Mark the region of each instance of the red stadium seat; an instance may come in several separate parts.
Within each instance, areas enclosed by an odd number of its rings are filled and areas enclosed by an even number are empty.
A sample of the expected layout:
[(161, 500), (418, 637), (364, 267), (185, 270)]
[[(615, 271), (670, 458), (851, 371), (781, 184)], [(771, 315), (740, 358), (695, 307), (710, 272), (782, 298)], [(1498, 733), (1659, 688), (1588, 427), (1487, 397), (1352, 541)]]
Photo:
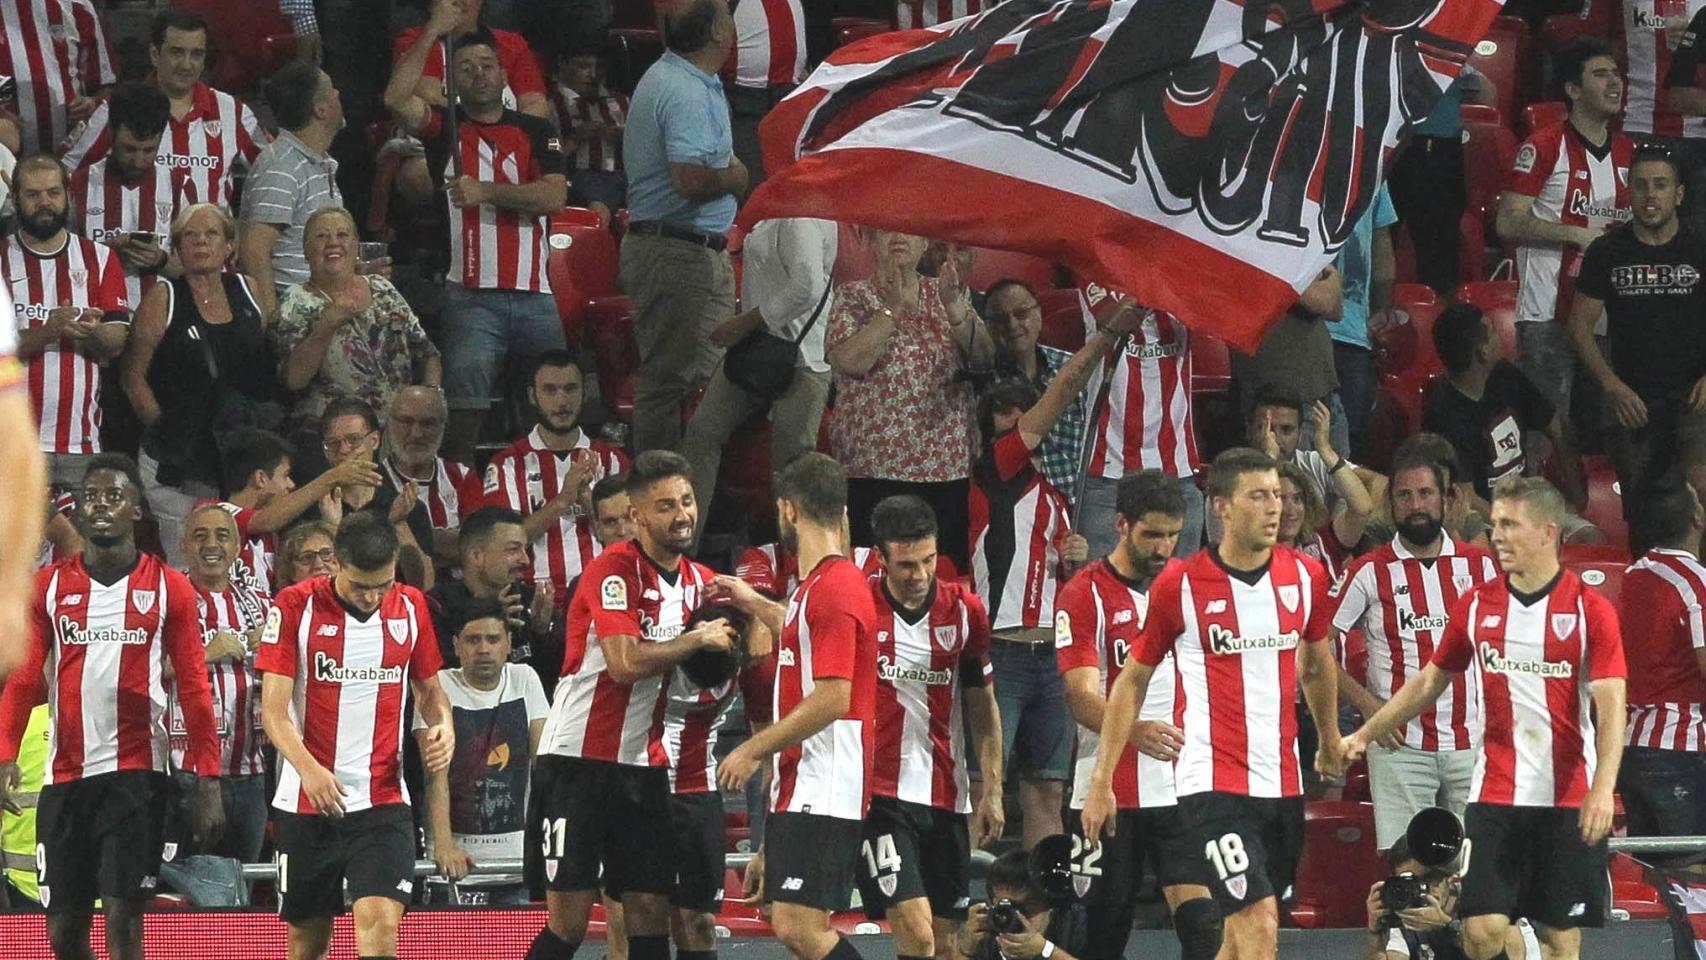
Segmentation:
[(1465, 172), (1469, 206), (1474, 209), (1487, 210), (1495, 209), (1499, 196), (1503, 189), (1517, 149), (1517, 142), (1512, 132), (1501, 124), (1465, 121), (1464, 125), (1465, 143)]
[(1605, 534), (1607, 543), (1628, 550), (1629, 546), (1628, 527), (1623, 515), (1621, 491), (1614, 469), (1607, 458), (1600, 456), (1584, 457), (1584, 468), (1586, 469), (1589, 501), (1583, 516)]
[(1661, 893), (1648, 882), (1646, 868), (1626, 853), (1609, 853), (1607, 864), (1612, 886), (1613, 909), (1628, 911), (1629, 919), (1668, 919), (1668, 914)]
[(1634, 561), (1628, 550), (1620, 546), (1608, 544), (1564, 544), (1561, 549), (1561, 560), (1565, 565), (1578, 564), (1613, 563), (1629, 564)]
[(1021, 280), (1038, 290), (1054, 286), (1055, 271), (1053, 264), (1044, 259), (1027, 254), (987, 248), (977, 248), (969, 280), (971, 288), (980, 291), (986, 291), (997, 281), (1009, 278)]
[(1429, 286), (1419, 283), (1395, 283), (1391, 290), (1390, 299), (1393, 304), (1432, 304), (1437, 303), (1438, 299), (1437, 293)]
[(1500, 344), (1502, 356), (1513, 363), (1520, 355), (1515, 326), (1515, 315), (1519, 284), (1516, 280), (1480, 281), (1463, 284), (1458, 291), (1458, 298), (1481, 309), (1489, 321)]
[(895, 30), (892, 21), (872, 18), (852, 17), (834, 17), (832, 21), (832, 30), (834, 34), (836, 48), (842, 47), (862, 39)]
[(737, 828), (726, 828), (724, 832), (725, 852), (740, 853), (752, 852), (752, 843), (750, 827), (739, 827)]
[(1503, 126), (1506, 120), (1499, 107), (1472, 103), (1464, 103), (1460, 109), (1460, 116), (1463, 123), (1488, 123)]
[(1468, 62), (1494, 83), (1497, 89), (1497, 106), (1501, 117), (1514, 117), (1530, 98), (1535, 83), (1535, 66), (1526, 25), (1515, 18), (1501, 17), (1493, 24), (1485, 38), (1476, 44)]
[(1351, 802), (1371, 802), (1372, 798), (1368, 768), (1365, 760), (1359, 760), (1346, 771), (1346, 780), (1342, 795), (1343, 800)]
[(1595, 589), (1615, 604), (1619, 600), (1624, 573), (1629, 561), (1623, 558), (1608, 560), (1581, 560), (1571, 561), (1566, 559), (1565, 566), (1577, 574), (1588, 587)]
[(170, 7), (196, 12), (206, 20), (209, 30), (208, 82), (216, 88), (242, 96), (249, 96), (269, 69), (267, 40), (277, 36), (291, 37), (293, 27), (276, 3), (233, 3), (226, 0), (172, 0)]
[(1530, 104), (1524, 108), (1521, 127), (1518, 132), (1525, 137), (1542, 128), (1564, 121), (1568, 115), (1568, 105), (1559, 101), (1544, 101)]
[(590, 299), (619, 295), (619, 255), (615, 237), (596, 212), (582, 208), (568, 208), (553, 217), (551, 225), (553, 259), (559, 251), (566, 257), (568, 268), (582, 294)]
[(1084, 345), (1085, 336), (1083, 315), (1077, 290), (1040, 290), (1036, 293), (1043, 312), (1042, 332), (1039, 339), (1042, 344), (1064, 350), (1075, 351)]
[[(1377, 848), (1372, 804), (1332, 801), (1311, 803), (1307, 805), (1302, 858), (1298, 866), (1294, 890), (1297, 905), (1309, 908), (1309, 919), (1314, 927), (1358, 927), (1366, 924), (1366, 899), (1370, 886), (1386, 876), (1386, 865)], [(1303, 918), (1294, 913), (1301, 926)]]
[(1192, 378), (1191, 391), (1193, 396), (1205, 393), (1230, 393), (1232, 386), (1230, 352), (1227, 344), (1218, 338), (1200, 331), (1191, 331), (1190, 348), (1192, 363)]
[(585, 330), (587, 343), (593, 353), (601, 393), (608, 407), (622, 420), (631, 420), (634, 396), (634, 380), (639, 364), (638, 347), (633, 337), (634, 307), (628, 297), (609, 297), (589, 301), (585, 316)]
[(1386, 379), (1377, 389), (1374, 408), (1374, 456), (1370, 465), (1376, 469), (1384, 469), (1391, 457), (1401, 443), (1421, 430), (1422, 415), (1426, 397), (1435, 382), (1443, 378), (1443, 373), (1435, 372), (1429, 373), (1419, 367), (1402, 376)]
[(1441, 370), (1432, 342), (1433, 321), (1444, 308), (1435, 301), (1401, 301), (1394, 297), (1392, 307), (1378, 315), (1380, 322), (1370, 324), (1370, 334), (1376, 367), (1383, 379), (1402, 379)]

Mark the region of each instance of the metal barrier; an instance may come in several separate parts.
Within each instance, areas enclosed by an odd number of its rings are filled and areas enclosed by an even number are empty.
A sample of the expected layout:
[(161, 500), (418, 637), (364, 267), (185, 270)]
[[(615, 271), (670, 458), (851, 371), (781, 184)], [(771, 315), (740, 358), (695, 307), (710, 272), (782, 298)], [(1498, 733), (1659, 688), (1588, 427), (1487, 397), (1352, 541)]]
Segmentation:
[[(523, 861), (511, 859), (477, 862), (468, 875), (520, 875), (523, 871)], [(244, 864), (241, 869), (243, 879), (247, 881), (277, 879), (277, 865), (273, 862)], [(981, 877), (986, 875), (995, 855), (983, 850), (973, 850), (971, 854), (972, 877)], [(737, 852), (725, 854), (725, 868), (744, 870), (753, 858), (751, 853)], [(437, 875), (439, 870), (433, 860), (416, 860), (414, 870), (415, 877), (427, 877)], [(1699, 838), (1702, 847), (1706, 847), (1706, 838)]]
[(1638, 837), (1610, 838), (1608, 842), (1611, 851), (1633, 855), (1648, 854), (1674, 854), (1706, 852), (1706, 836), (1681, 836), (1677, 837)]

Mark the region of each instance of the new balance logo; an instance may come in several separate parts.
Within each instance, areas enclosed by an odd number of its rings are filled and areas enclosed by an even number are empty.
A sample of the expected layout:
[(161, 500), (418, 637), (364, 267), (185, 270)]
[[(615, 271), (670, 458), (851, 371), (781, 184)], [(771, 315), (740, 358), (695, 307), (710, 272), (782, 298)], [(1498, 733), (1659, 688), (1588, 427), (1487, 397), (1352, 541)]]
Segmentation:
[(778, 652), (778, 663), (780, 666), (791, 667), (796, 666), (796, 656), (793, 650), (784, 648)]
[(1208, 602), (1204, 607), (1204, 615), (1224, 614), (1227, 609), (1227, 601), (1223, 599), (1216, 599)]
[(780, 886), (783, 891), (799, 891), (803, 889), (803, 879), (796, 877), (786, 877)]
[(324, 624), (317, 630), (317, 635), (323, 637), (333, 637), (337, 636), (339, 631), (337, 625), (333, 624)]
[(412, 893), (413, 885), (411, 880), (404, 879), (399, 881), (396, 886), (397, 891), (407, 894)]

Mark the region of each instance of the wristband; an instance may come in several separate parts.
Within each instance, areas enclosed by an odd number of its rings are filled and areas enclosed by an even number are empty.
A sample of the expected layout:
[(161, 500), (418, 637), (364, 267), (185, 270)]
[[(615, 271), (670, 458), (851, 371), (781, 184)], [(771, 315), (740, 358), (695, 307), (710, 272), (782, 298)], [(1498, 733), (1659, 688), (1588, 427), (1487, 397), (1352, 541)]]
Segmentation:
[(1341, 457), (1336, 464), (1328, 468), (1328, 476), (1335, 474), (1348, 465), (1347, 460), (1343, 457)]
[(1055, 945), (1050, 941), (1045, 938), (1043, 946), (1039, 954), (1040, 960), (1049, 960), (1055, 951)]

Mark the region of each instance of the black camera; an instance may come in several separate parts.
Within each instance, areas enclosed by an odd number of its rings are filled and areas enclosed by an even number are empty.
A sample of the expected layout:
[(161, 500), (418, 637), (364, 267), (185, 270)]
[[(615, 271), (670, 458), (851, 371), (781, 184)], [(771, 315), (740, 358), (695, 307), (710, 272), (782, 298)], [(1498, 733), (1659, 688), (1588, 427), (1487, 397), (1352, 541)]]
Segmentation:
[(1001, 899), (990, 908), (989, 917), (991, 932), (998, 935), (1022, 933), (1025, 929), (1023, 912), (1011, 899)]
[[(1454, 872), (1464, 848), (1464, 827), (1458, 816), (1445, 808), (1429, 807), (1418, 812), (1407, 826), (1405, 840), (1411, 857), (1430, 872)], [(1425, 874), (1401, 873), (1387, 878), (1381, 887), (1380, 900), (1384, 915), (1381, 919), (1382, 927), (1392, 929), (1401, 925), (1396, 913), (1408, 909), (1427, 906), (1430, 885)]]
[(1383, 910), (1393, 913), (1412, 908), (1426, 906), (1428, 902), (1428, 884), (1423, 876), (1412, 873), (1402, 873), (1387, 878), (1382, 886), (1380, 893), (1380, 899)]

